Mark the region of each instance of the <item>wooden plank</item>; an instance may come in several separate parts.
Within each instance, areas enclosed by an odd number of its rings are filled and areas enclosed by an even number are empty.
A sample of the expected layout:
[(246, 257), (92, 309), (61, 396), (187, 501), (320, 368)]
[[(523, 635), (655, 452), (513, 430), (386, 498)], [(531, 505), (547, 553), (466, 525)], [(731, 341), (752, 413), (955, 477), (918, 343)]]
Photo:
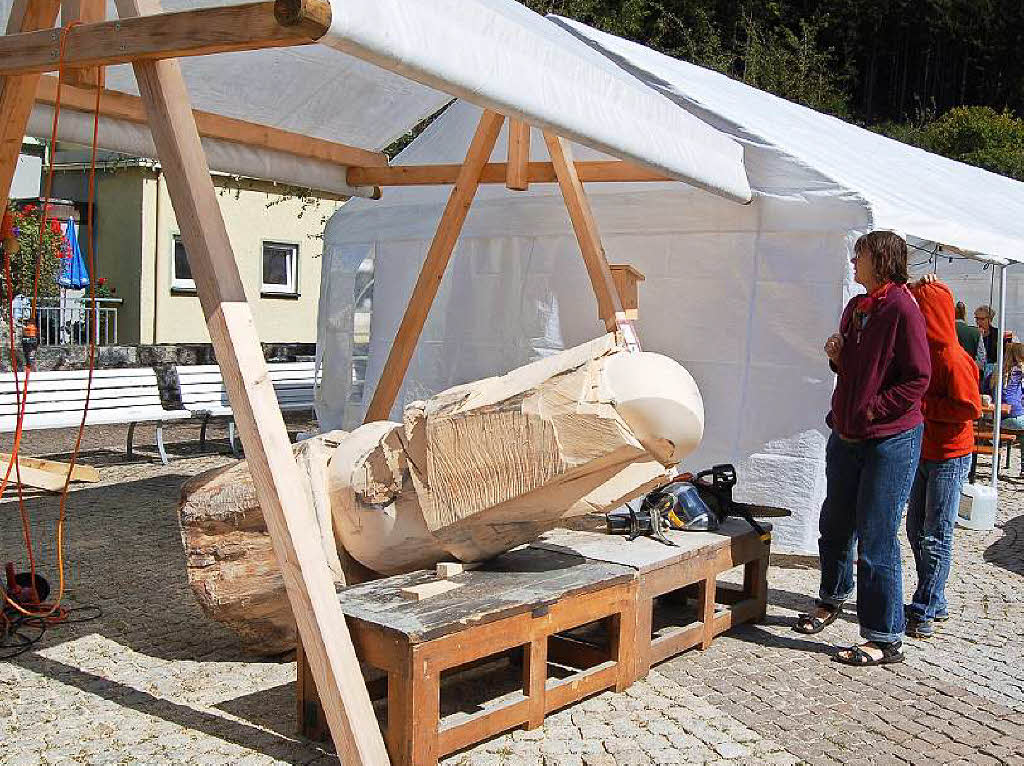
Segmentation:
[(531, 130), (530, 124), (514, 119), (509, 122), (508, 135), (508, 160), (506, 180), (506, 185), (508, 189), (516, 191), (526, 191), (529, 187), (529, 173)]
[[(80, 68), (228, 52), (310, 44), (322, 37), (331, 26), (330, 0), (265, 0), (238, 5), (207, 7), (75, 26), (67, 34), (64, 61), (65, 68)], [(12, 34), (0, 39), (0, 75), (34, 74), (58, 70), (59, 48), (52, 30)], [(48, 5), (50, 0), (41, 0), (40, 4)]]
[(396, 399), (435, 296), (479, 185), (480, 172), (489, 159), (504, 121), (504, 116), (486, 109), (482, 115), (456, 182), (451, 192), (436, 233), (425, 260), (366, 415), (364, 423), (387, 418)]
[[(61, 0), (61, 24), (64, 28), (73, 22), (80, 22), (86, 24), (104, 21), (106, 17), (106, 0)], [(100, 67), (80, 69), (71, 69), (64, 72), (64, 83), (68, 85), (91, 87), (102, 87), (104, 83), (104, 68)]]
[[(444, 755), (464, 748), (525, 723), (530, 712), (529, 707), (531, 701), (518, 698), (509, 700), (487, 706), (455, 724), (441, 727), (438, 734), (437, 755)], [(534, 725), (526, 728), (536, 728)]]
[[(133, 66), (165, 177), (215, 351), (223, 373), (257, 493), (306, 654), (325, 711), (339, 758), (344, 764), (380, 766), (390, 763), (358, 664), (346, 622), (338, 606), (333, 577), (312, 521), (315, 513), (304, 490), (256, 331), (193, 116), (180, 66), (176, 60), (134, 62)], [(160, 12), (159, 0), (115, 0), (121, 19)]]
[[(38, 82), (38, 74), (19, 77), (0, 77), (0, 147), (0, 218), (5, 213), (14, 174), (25, 135), (25, 131), (34, 102), (34, 96)], [(12, 35), (24, 31), (51, 28), (56, 21), (59, 8), (59, 0), (14, 0), (8, 20), (6, 35)]]
[(545, 708), (547, 712), (552, 712), (609, 687), (615, 687), (620, 670), (618, 663), (609, 661), (563, 679), (548, 682), (545, 697)]
[[(65, 476), (71, 464), (61, 462), (19, 455), (18, 460), (20, 465)], [(72, 481), (97, 482), (101, 480), (99, 470), (94, 467), (82, 464), (76, 462), (72, 475)], [(10, 462), (12, 455), (5, 453), (0, 453), (0, 471), (6, 472), (6, 463)]]
[[(65, 485), (65, 477), (51, 472), (22, 465), (16, 471), (12, 470), (10, 475), (11, 483), (17, 482), (24, 486), (28, 486), (53, 492), (62, 492)], [(9, 461), (0, 461), (0, 471), (6, 474)]]
[(608, 331), (614, 331), (619, 324), (626, 321), (594, 217), (573, 160), (569, 143), (560, 137), (545, 131), (544, 136), (556, 173), (562, 193), (582, 254), (598, 305), (598, 313)]
[(455, 583), (448, 580), (436, 580), (434, 581), (404, 588), (399, 591), (399, 595), (408, 600), (415, 601), (419, 601), (441, 595), (457, 589), (463, 587), (461, 583)]
[[(304, 158), (345, 166), (363, 166), (367, 168), (386, 168), (388, 163), (386, 155), (352, 146), (307, 136), (263, 125), (198, 110), (192, 110), (201, 137), (272, 150)], [(136, 96), (113, 90), (104, 90), (101, 96), (100, 110), (103, 116), (138, 124), (146, 124), (146, 113), (141, 100)], [(69, 86), (66, 82), (61, 92), (61, 108), (91, 113), (95, 105), (95, 92), (89, 89)], [(40, 78), (35, 98), (38, 103), (54, 105), (57, 95), (57, 77), (48, 75)], [(202, 365), (216, 369), (217, 365)]]
[[(382, 168), (366, 167), (350, 167), (347, 173), (347, 184), (354, 186), (405, 186), (450, 185), (455, 183), (462, 166), (455, 164), (413, 165)], [(611, 182), (665, 182), (673, 179), (623, 161), (581, 161), (575, 163), (580, 180), (588, 183)], [(558, 178), (552, 162), (529, 162), (527, 168), (527, 183), (558, 183)], [(508, 163), (487, 163), (481, 172), (480, 184), (507, 184), (510, 169)]]

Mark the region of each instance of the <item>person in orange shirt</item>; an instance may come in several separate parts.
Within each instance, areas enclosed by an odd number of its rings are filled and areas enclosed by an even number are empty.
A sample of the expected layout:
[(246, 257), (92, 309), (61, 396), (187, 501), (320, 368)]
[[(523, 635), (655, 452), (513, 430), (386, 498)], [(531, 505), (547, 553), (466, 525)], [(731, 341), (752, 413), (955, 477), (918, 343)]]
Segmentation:
[(953, 296), (949, 289), (931, 274), (910, 286), (924, 317), (933, 374), (923, 400), (924, 432), (921, 456), (907, 508), (906, 530), (916, 563), (918, 582), (912, 601), (906, 608), (907, 636), (929, 639), (934, 633), (934, 624), (949, 619), (945, 588), (951, 565), (953, 537), (962, 486), (969, 472), (974, 444), (973, 422), (982, 415), (975, 360), (960, 346), (956, 332)]

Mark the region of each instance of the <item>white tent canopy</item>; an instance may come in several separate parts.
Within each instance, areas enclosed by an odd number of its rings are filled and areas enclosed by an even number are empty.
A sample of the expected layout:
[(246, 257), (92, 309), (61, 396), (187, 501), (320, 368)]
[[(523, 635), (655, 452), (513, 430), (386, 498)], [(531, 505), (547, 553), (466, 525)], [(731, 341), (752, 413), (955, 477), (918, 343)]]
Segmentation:
[[(372, 150), (381, 150), (455, 96), (547, 128), (566, 137), (743, 203), (751, 198), (742, 163), (742, 150), (737, 144), (642, 85), (578, 39), (513, 0), (332, 0), (332, 28), (316, 45), (213, 55), (182, 60), (183, 69), (195, 109)], [(346, 193), (345, 170), (280, 153), (205, 138), (210, 166), (217, 170)], [(104, 118), (100, 133), (101, 148), (154, 156), (147, 127)], [(91, 141), (92, 119), (88, 114), (61, 111), (61, 138), (85, 144)], [(106, 87), (132, 94), (139, 93), (130, 65), (108, 67)], [(241, 4), (242, 0), (163, 0), (164, 11)], [(30, 135), (49, 138), (53, 109), (39, 105), (30, 123)], [(0, 0), (0, 13), (5, 21), (10, 12), (11, 0)], [(118, 18), (112, 1), (108, 3), (108, 19)]]
[(852, 193), (862, 195), (870, 210), (872, 228), (889, 228), (909, 236), (957, 247), (982, 259), (1005, 263), (1024, 261), (1024, 186), (1017, 181), (932, 154), (750, 87), (725, 76), (667, 56), (568, 19), (549, 16), (557, 25), (569, 30), (690, 113), (745, 141), (766, 143), (792, 158), (787, 167), (798, 164), (813, 168)]
[[(752, 205), (738, 206), (681, 183), (594, 184), (587, 187), (610, 263), (631, 263), (648, 277), (640, 288), (640, 335), (645, 349), (664, 353), (682, 362), (695, 377), (705, 399), (707, 422), (704, 443), (685, 465), (688, 470), (726, 461), (737, 463), (744, 498), (789, 507), (795, 515), (776, 524), (776, 544), (782, 551), (816, 552), (817, 518), (824, 492), (825, 418), (835, 381), (820, 350), (850, 296), (860, 289), (853, 283), (849, 260), (855, 238), (877, 227), (891, 227), (972, 250), (1014, 259), (1013, 242), (1024, 241), (1024, 216), (985, 210), (986, 203), (1024, 214), (1024, 185), (921, 152), (632, 44), (587, 31), (649, 69), (628, 71), (743, 145), (745, 166), (755, 194)], [(455, 384), (495, 374), (591, 338), (604, 330), (564, 205), (556, 186), (533, 184), (528, 192), (510, 192), (502, 186), (481, 187), (429, 317), (397, 406)], [(353, 200), (333, 217), (326, 230), (318, 348), (324, 367), (323, 400), (318, 411), (324, 428), (358, 424), (378, 379), (447, 196), (446, 187), (390, 189), (383, 201)], [(449, 109), (398, 157), (398, 164), (460, 162), (480, 113), (475, 106), (460, 102)], [(363, 399), (351, 401), (352, 286), (356, 269), (369, 257), (375, 261), (375, 286), (369, 355)], [(532, 160), (547, 160), (543, 142), (534, 135)], [(502, 162), (508, 145), (503, 133), (491, 159)], [(577, 159), (603, 159), (599, 152), (577, 147)], [(977, 199), (961, 199), (962, 189), (970, 189)]]

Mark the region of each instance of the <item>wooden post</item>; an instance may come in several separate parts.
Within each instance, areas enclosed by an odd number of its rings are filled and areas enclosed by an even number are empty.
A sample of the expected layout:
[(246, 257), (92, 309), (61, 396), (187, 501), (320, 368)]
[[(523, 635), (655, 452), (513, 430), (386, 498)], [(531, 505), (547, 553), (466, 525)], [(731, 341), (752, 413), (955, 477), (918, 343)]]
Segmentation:
[(504, 120), (503, 115), (485, 109), (480, 120), (458, 177), (452, 190), (432, 243), (427, 255), (367, 412), (364, 422), (370, 422), (387, 418), (396, 399), (433, 301), (479, 185), (480, 176), (491, 155)]
[(526, 191), (529, 187), (529, 173), (531, 129), (530, 125), (520, 120), (510, 120), (508, 134), (508, 159), (506, 185), (508, 189), (516, 191)]
[(625, 317), (629, 320), (638, 321), (638, 283), (645, 281), (645, 276), (631, 265), (625, 264), (612, 264), (610, 268), (615, 286), (620, 299)]
[[(332, 575), (313, 525), (314, 514), (302, 485), (221, 213), (178, 62), (171, 59), (133, 64), (150, 127), (188, 253), (191, 269), (254, 481), (308, 661), (314, 675), (340, 759), (344, 764), (381, 766), (389, 762), (343, 614), (339, 607)], [(159, 0), (116, 0), (121, 17), (160, 13)]]
[[(0, 218), (6, 211), (10, 190), (32, 108), (39, 79), (39, 75), (25, 75), (13, 77), (0, 78)], [(59, 0), (14, 0), (8, 22), (6, 34), (16, 34), (22, 32), (50, 28), (55, 24), (59, 7)]]
[(609, 265), (607, 261), (595, 220), (573, 160), (570, 144), (560, 137), (545, 130), (544, 136), (565, 202), (598, 303), (598, 312), (608, 331), (614, 331), (619, 324), (625, 322), (625, 318)]
[[(61, 0), (61, 24), (65, 27), (73, 21), (79, 21), (83, 23), (90, 23), (104, 21), (106, 12), (106, 0)], [(94, 87), (104, 87), (104, 67), (73, 69), (66, 72), (64, 76), (64, 83), (75, 86)]]

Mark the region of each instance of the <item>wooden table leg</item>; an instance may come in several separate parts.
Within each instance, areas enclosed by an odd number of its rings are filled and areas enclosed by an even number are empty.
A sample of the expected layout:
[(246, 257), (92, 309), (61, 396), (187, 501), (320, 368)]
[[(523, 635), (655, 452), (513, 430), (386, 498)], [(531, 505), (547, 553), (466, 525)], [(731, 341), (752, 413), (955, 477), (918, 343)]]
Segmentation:
[(766, 549), (765, 555), (746, 564), (744, 570), (744, 592), (745, 596), (756, 600), (759, 606), (758, 614), (753, 622), (761, 622), (766, 618), (767, 604), (767, 580), (768, 554)]
[(386, 742), (392, 766), (436, 766), (438, 759), (439, 691), (439, 673), (430, 670), (417, 648), (413, 647), (399, 669), (388, 674), (388, 721)]
[(547, 679), (547, 653), (548, 643), (547, 636), (541, 635), (535, 637), (531, 643), (523, 648), (524, 661), (523, 666), (523, 677), (524, 689), (529, 699), (529, 719), (524, 727), (528, 730), (539, 728), (543, 724), (545, 711), (545, 694)]
[(716, 575), (713, 571), (709, 571), (705, 578), (700, 581), (699, 590), (698, 607), (703, 625), (702, 639), (700, 647), (703, 651), (710, 647), (714, 636), (714, 627), (716, 584)]
[(644, 652), (641, 647), (649, 646), (650, 641), (637, 637), (636, 598), (631, 592), (630, 597), (621, 601), (621, 612), (607, 618), (610, 651), (611, 659), (616, 662), (618, 670), (615, 691), (622, 693), (637, 679), (637, 664), (640, 660), (639, 655)]
[(298, 640), (296, 650), (296, 689), (298, 729), (301, 735), (315, 742), (328, 742), (331, 737), (319, 695), (300, 640)]
[(650, 671), (652, 663), (651, 648), (653, 637), (653, 624), (654, 598), (647, 596), (638, 597), (635, 609), (635, 621), (634, 656), (632, 672), (634, 681), (646, 677)]

